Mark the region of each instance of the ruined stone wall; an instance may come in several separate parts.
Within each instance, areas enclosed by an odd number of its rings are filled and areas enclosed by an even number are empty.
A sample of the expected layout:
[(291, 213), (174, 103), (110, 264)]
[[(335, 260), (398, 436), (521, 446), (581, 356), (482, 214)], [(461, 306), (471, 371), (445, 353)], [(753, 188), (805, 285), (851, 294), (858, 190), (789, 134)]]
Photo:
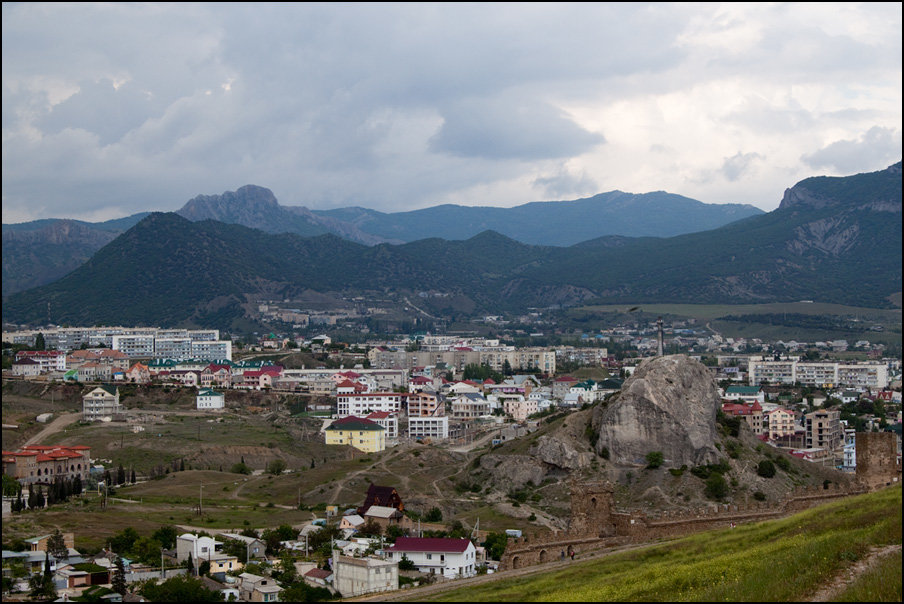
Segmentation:
[(897, 436), (891, 432), (857, 432), (855, 436), (856, 441), (856, 474), (858, 481), (870, 488), (878, 488), (900, 481), (901, 473), (901, 466), (898, 462), (897, 453)]
[(779, 504), (760, 502), (744, 505), (723, 504), (704, 508), (691, 512), (664, 512), (654, 515), (637, 512), (618, 512), (614, 510), (611, 487), (601, 483), (572, 486), (572, 518), (567, 532), (545, 534), (529, 538), (510, 540), (499, 566), (501, 571), (550, 562), (565, 556), (631, 543), (641, 543), (658, 539), (678, 537), (702, 531), (729, 527), (736, 524), (761, 521), (785, 516), (831, 500), (864, 493), (870, 490), (864, 485), (849, 486), (833, 484), (826, 487), (801, 487), (795, 490), (789, 498)]

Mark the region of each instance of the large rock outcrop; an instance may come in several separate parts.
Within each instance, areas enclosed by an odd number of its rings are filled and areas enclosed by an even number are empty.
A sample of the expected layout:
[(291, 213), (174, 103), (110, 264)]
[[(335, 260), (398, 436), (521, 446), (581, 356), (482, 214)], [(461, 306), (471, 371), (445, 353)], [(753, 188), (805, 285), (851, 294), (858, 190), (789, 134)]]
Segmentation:
[(595, 408), (591, 425), (598, 434), (596, 449), (599, 453), (608, 448), (610, 460), (616, 464), (645, 464), (645, 456), (650, 452), (661, 451), (668, 466), (692, 466), (716, 463), (720, 456), (714, 444), (717, 438), (716, 414), (720, 406), (720, 399), (716, 385), (706, 367), (699, 362), (682, 355), (670, 355), (649, 360), (643, 363), (624, 384), (621, 393), (607, 405)]

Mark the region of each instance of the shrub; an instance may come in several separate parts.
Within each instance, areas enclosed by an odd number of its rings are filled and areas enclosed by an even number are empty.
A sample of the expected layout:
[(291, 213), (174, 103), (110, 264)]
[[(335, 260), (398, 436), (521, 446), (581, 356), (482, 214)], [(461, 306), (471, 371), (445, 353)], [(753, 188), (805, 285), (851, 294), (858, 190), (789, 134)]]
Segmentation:
[(647, 462), (647, 469), (654, 469), (660, 467), (664, 461), (664, 454), (660, 451), (654, 451), (648, 453), (645, 458)]
[(706, 496), (712, 499), (720, 500), (728, 494), (729, 490), (728, 483), (722, 475), (717, 473), (713, 473), (706, 480), (706, 484), (704, 492)]
[(760, 491), (756, 491), (753, 495), (754, 499), (758, 501), (765, 501), (766, 499), (766, 495)]
[(442, 511), (437, 507), (433, 507), (425, 514), (424, 519), (427, 522), (438, 522), (442, 521)]
[(399, 562), (398, 566), (399, 570), (414, 570), (415, 566), (414, 562), (409, 559), (403, 554), (402, 558)]
[(786, 457), (782, 456), (777, 456), (775, 459), (775, 464), (781, 469), (786, 472), (791, 471), (792, 467), (790, 461)]
[(772, 461), (768, 460), (762, 460), (758, 465), (757, 470), (757, 474), (762, 477), (771, 478), (775, 476), (776, 472), (775, 465)]

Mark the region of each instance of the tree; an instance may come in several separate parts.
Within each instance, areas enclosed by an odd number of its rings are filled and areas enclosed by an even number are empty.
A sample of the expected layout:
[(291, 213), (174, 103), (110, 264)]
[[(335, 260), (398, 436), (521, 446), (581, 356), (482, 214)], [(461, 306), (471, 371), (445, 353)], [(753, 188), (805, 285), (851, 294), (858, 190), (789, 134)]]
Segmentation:
[(111, 550), (119, 554), (123, 554), (131, 552), (136, 542), (141, 537), (133, 527), (127, 527), (112, 537), (110, 541), (110, 546)]
[(166, 549), (171, 549), (175, 547), (178, 534), (176, 527), (169, 525), (163, 525), (154, 532), (151, 537), (159, 542), (162, 547)]
[(398, 566), (399, 570), (415, 570), (415, 565), (413, 561), (409, 559), (403, 554), (402, 558), (399, 562)]
[(718, 473), (712, 473), (706, 480), (706, 485), (704, 491), (706, 496), (712, 499), (719, 500), (725, 497), (729, 492), (728, 484), (724, 477)]
[(267, 468), (268, 473), (277, 476), (281, 475), (287, 466), (285, 461), (279, 458), (272, 460), (268, 463)]
[(647, 469), (655, 469), (659, 467), (663, 464), (664, 460), (664, 454), (660, 451), (653, 451), (646, 454)]
[(223, 601), (223, 595), (218, 591), (207, 589), (201, 580), (189, 576), (177, 575), (159, 584), (148, 582), (141, 588), (140, 593), (151, 601), (160, 602), (214, 602)]
[(66, 546), (64, 537), (60, 530), (56, 529), (53, 534), (49, 537), (47, 545), (47, 550), (56, 560), (64, 560), (68, 559), (69, 555), (68, 547)]
[(507, 533), (491, 532), (487, 536), (484, 546), (486, 550), (488, 558), (495, 560), (500, 560), (505, 550), (507, 543), (508, 537)]
[(442, 511), (438, 507), (434, 506), (425, 514), (424, 519), (427, 522), (442, 522)]
[(762, 477), (771, 478), (775, 476), (776, 472), (775, 464), (770, 460), (762, 460), (758, 465), (757, 470), (757, 474)]
[(112, 590), (121, 595), (125, 595), (127, 588), (126, 584), (124, 563), (123, 562), (122, 557), (116, 555), (115, 566), (111, 581)]
[(35, 342), (35, 350), (42, 351), (46, 348), (45, 338), (43, 333), (39, 332), (36, 337)]
[(123, 485), (126, 481), (126, 476), (124, 468), (121, 463), (117, 469), (117, 473), (116, 484), (119, 485)]

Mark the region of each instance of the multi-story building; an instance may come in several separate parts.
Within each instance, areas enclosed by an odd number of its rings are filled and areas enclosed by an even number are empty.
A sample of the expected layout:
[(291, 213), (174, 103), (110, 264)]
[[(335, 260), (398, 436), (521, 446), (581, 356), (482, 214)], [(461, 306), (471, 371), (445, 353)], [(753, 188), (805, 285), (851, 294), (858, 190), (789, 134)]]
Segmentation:
[(423, 417), (411, 417), (410, 415), (409, 420), (408, 434), (410, 438), (433, 439), (447, 439), (449, 436), (449, 418), (445, 416), (431, 417), (427, 416)]
[(418, 571), (426, 574), (439, 575), (448, 578), (462, 578), (476, 575), (476, 548), (469, 539), (399, 537), (393, 546), (385, 549), (387, 559), (397, 563), (404, 558), (413, 562)]
[(402, 394), (391, 392), (361, 392), (353, 393), (344, 392), (337, 394), (337, 414), (339, 418), (350, 416), (365, 416), (374, 411), (383, 411), (393, 413), (400, 413), (402, 409)]
[(439, 416), (444, 415), (445, 407), (442, 401), (435, 392), (425, 391), (421, 391), (412, 393), (407, 396), (407, 412), (409, 417), (418, 417)]
[(822, 448), (832, 452), (843, 444), (843, 436), (839, 409), (828, 409), (820, 409), (805, 415), (806, 443), (806, 448)]
[(325, 444), (330, 445), (348, 445), (367, 453), (383, 451), (386, 447), (386, 438), (385, 429), (378, 424), (367, 419), (353, 416), (348, 416), (335, 421), (325, 429)]
[(117, 386), (107, 385), (101, 385), (93, 389), (83, 396), (83, 419), (87, 421), (94, 421), (99, 420), (104, 417), (108, 417), (122, 412), (122, 408), (120, 404), (119, 392)]
[(774, 440), (795, 433), (795, 413), (779, 407), (771, 410), (765, 413), (763, 418), (764, 428), (769, 439)]
[(766, 383), (779, 384), (799, 384), (821, 388), (844, 387), (877, 390), (887, 387), (888, 383), (887, 365), (875, 362), (859, 363), (841, 363), (829, 361), (813, 362), (800, 361), (796, 359), (766, 360), (751, 357), (749, 364), (749, 383), (754, 386)]
[(17, 351), (15, 359), (17, 361), (27, 359), (31, 360), (39, 364), (39, 373), (46, 373), (54, 371), (58, 372), (62, 372), (66, 371), (66, 356), (65, 352), (54, 350), (43, 350), (39, 351)]
[(34, 483), (52, 483), (56, 477), (87, 479), (90, 471), (90, 447), (84, 446), (55, 446), (27, 445), (16, 451), (2, 451), (3, 474), (14, 478), (23, 484)]
[(385, 437), (388, 439), (397, 439), (399, 434), (398, 423), (398, 417), (396, 413), (384, 411), (376, 411), (367, 415), (366, 419), (374, 422), (384, 428), (385, 432)]
[(199, 391), (196, 397), (196, 408), (199, 410), (215, 410), (220, 411), (225, 408), (225, 395), (208, 388), (204, 388)]
[(371, 557), (355, 557), (343, 555), (340, 550), (333, 550), (333, 585), (342, 597), (348, 598), (365, 594), (395, 590), (399, 589), (398, 578), (398, 562)]

